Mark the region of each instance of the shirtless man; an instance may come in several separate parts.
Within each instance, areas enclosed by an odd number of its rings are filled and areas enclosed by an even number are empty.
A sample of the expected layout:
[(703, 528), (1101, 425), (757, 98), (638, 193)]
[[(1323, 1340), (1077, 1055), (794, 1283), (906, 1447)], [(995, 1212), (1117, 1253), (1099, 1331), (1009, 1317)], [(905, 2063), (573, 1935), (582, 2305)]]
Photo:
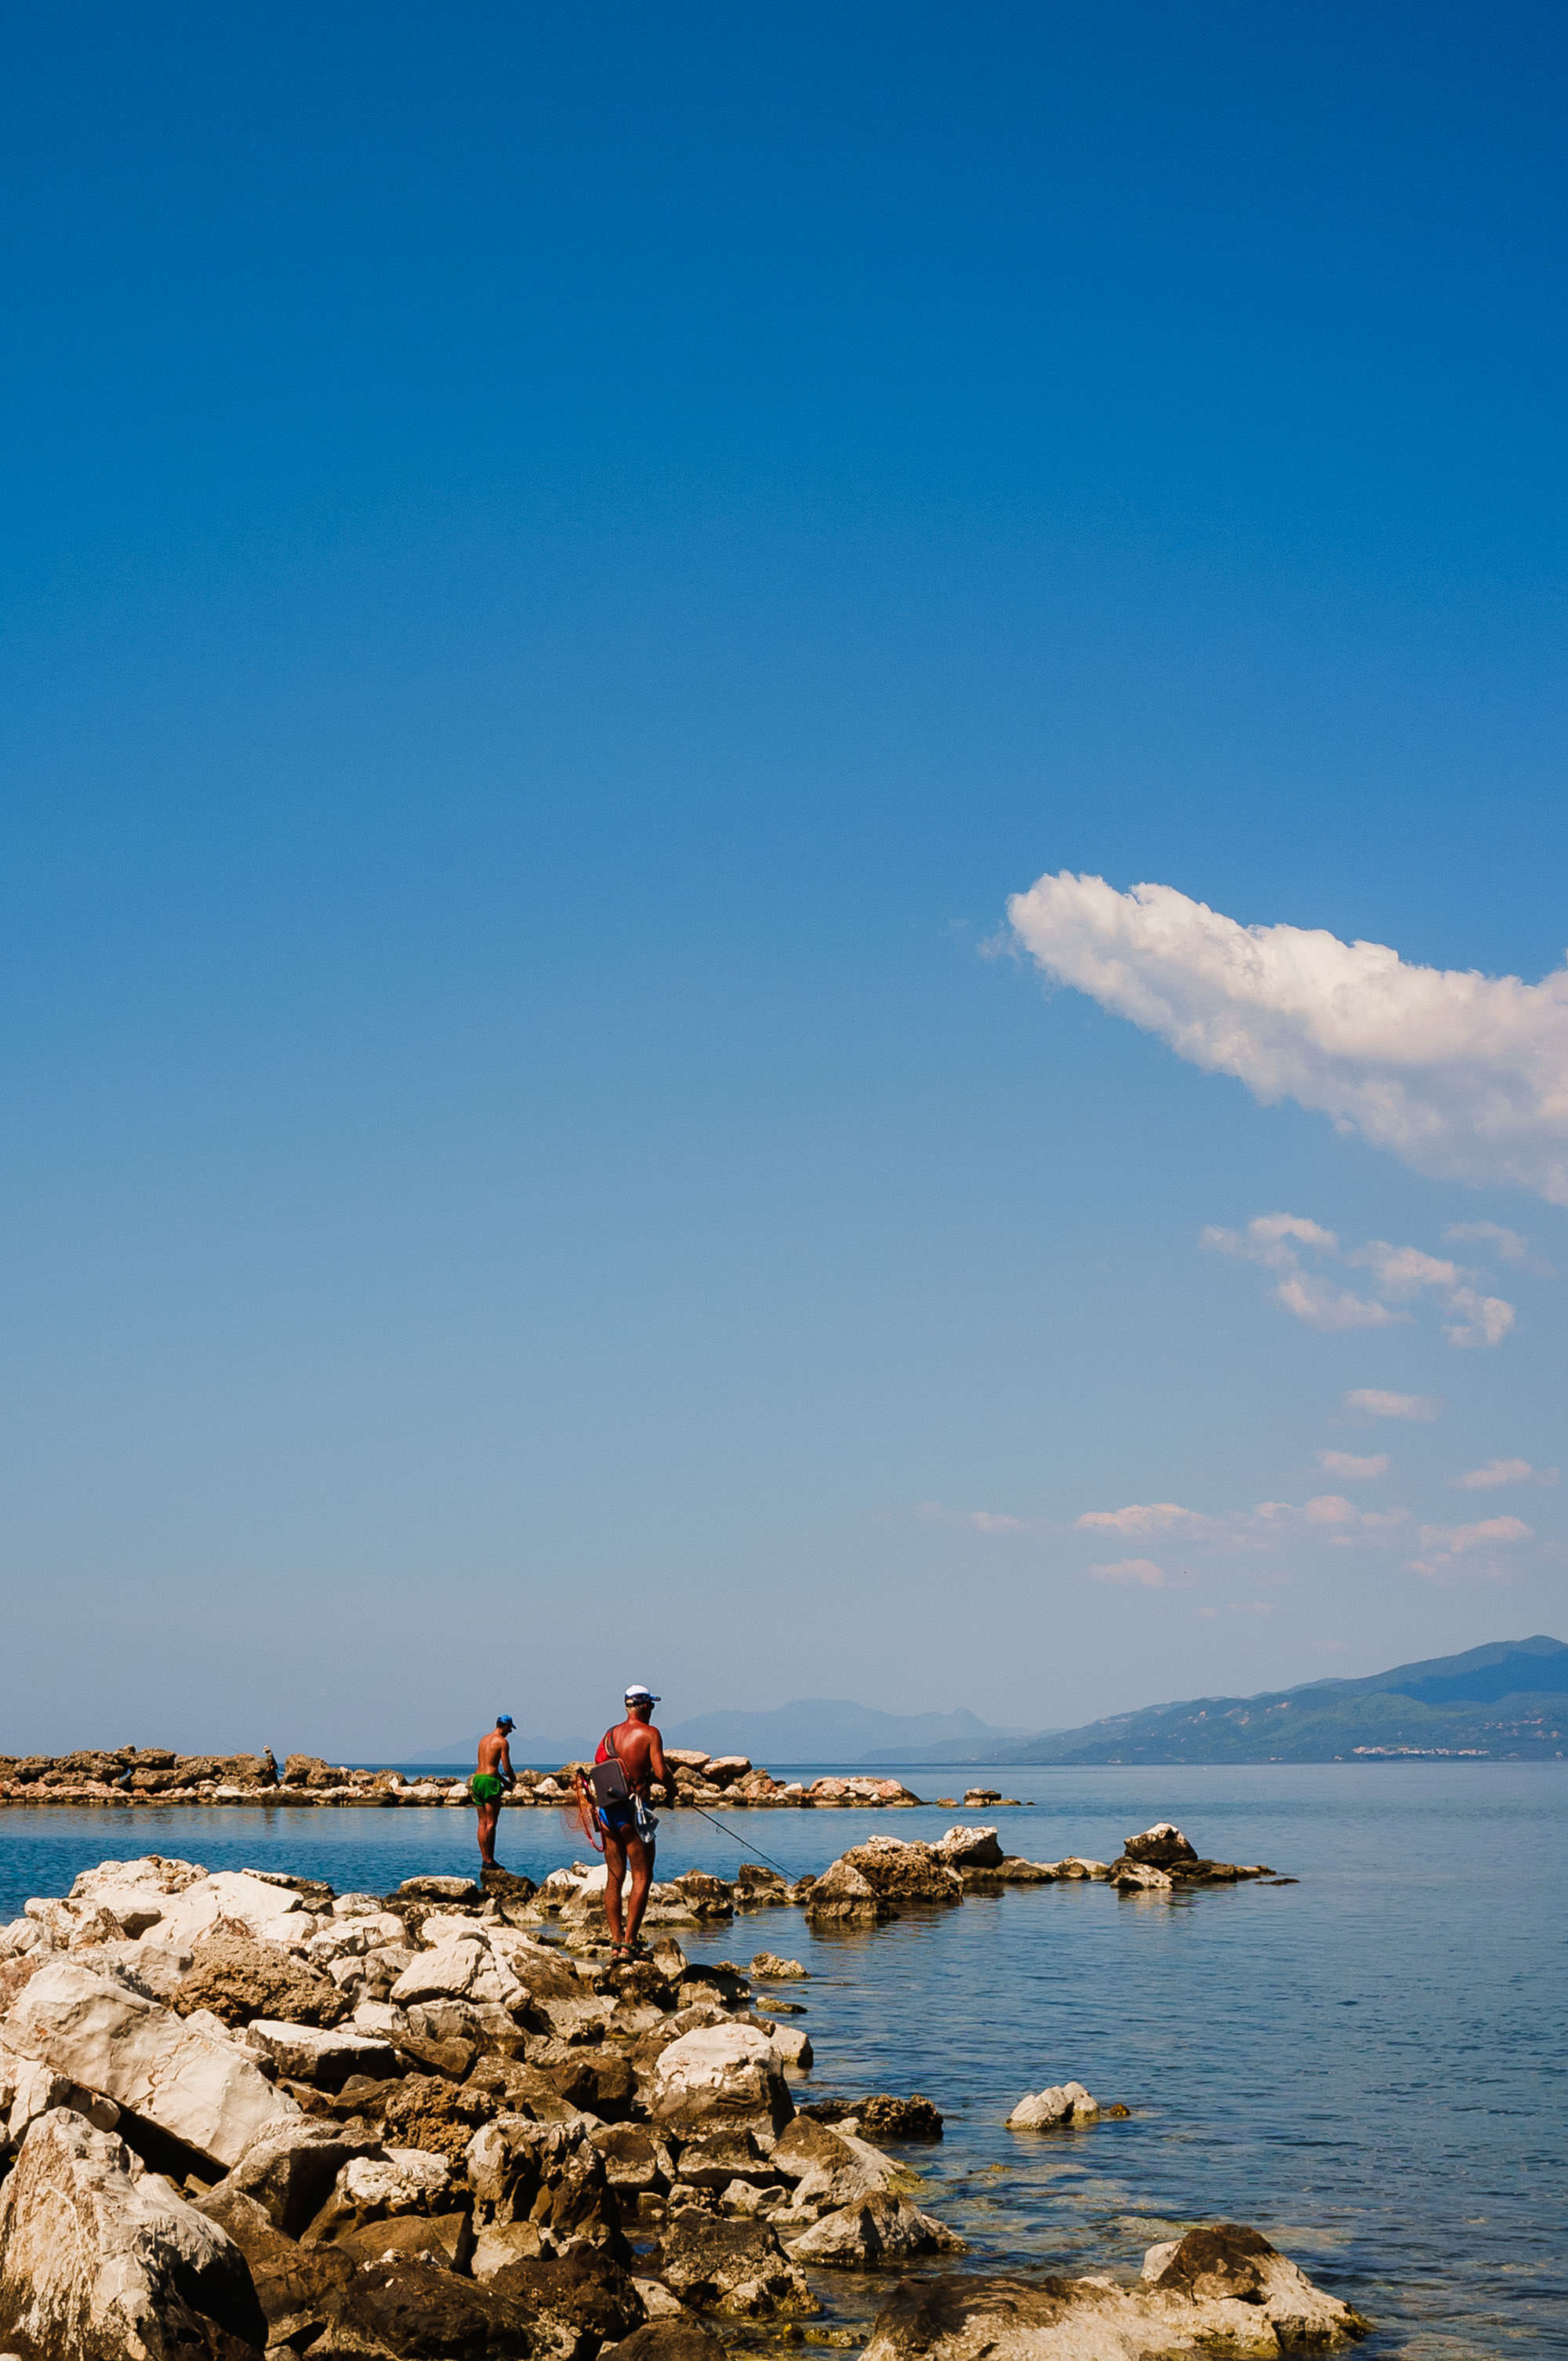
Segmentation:
[[(659, 1730), (652, 1723), (652, 1710), (659, 1700), (645, 1686), (637, 1683), (625, 1691), (626, 1719), (607, 1732), (598, 1750), (595, 1763), (620, 1762), (630, 1795), (625, 1799), (596, 1806), (604, 1844), (607, 1875), (605, 1906), (612, 1944), (612, 1961), (640, 1955), (647, 1949), (638, 1938), (652, 1878), (655, 1849), (654, 1826), (645, 1800), (651, 1784), (671, 1784)], [(629, 1864), (631, 1872), (631, 1892), (623, 1925), (621, 1894)]]
[(494, 1729), (483, 1737), (478, 1745), (477, 1769), (469, 1783), (471, 1795), (477, 1808), (477, 1833), (482, 1870), (497, 1867), (494, 1849), (502, 1794), (517, 1784), (510, 1758), (510, 1735), (514, 1726), (511, 1716), (499, 1715)]

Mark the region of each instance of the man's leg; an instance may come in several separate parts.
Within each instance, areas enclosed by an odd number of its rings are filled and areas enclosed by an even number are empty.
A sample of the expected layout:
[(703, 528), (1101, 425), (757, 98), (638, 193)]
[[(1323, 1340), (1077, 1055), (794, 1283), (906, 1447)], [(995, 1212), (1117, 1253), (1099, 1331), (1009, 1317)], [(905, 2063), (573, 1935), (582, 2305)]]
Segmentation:
[(648, 1899), (653, 1871), (653, 1846), (643, 1839), (640, 1833), (629, 1832), (627, 1839), (627, 1851), (631, 1869), (632, 1883), (627, 1919), (627, 1940), (630, 1945), (636, 1942)]
[(482, 1867), (495, 1866), (494, 1844), (498, 1828), (499, 1805), (498, 1801), (480, 1802), (478, 1806), (477, 1835)]
[(619, 1946), (623, 1942), (622, 1892), (626, 1873), (627, 1861), (620, 1839), (607, 1829), (604, 1839), (604, 1850), (607, 1878), (605, 1892), (605, 1910), (612, 1943)]

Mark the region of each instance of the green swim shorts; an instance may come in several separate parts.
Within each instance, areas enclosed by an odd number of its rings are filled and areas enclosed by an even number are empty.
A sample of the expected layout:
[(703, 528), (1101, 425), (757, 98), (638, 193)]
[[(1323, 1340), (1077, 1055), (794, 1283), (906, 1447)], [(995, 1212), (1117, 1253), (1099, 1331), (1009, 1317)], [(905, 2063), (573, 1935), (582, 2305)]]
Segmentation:
[(497, 1774), (476, 1773), (469, 1781), (471, 1797), (477, 1804), (488, 1804), (498, 1802), (504, 1792), (502, 1780)]

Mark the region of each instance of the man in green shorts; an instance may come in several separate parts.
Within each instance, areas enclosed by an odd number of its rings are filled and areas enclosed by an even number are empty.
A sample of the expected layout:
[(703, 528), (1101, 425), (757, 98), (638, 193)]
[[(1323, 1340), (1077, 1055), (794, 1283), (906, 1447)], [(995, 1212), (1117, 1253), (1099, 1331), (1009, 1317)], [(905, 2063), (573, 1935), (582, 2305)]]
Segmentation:
[(510, 1758), (510, 1735), (514, 1726), (512, 1717), (503, 1714), (478, 1743), (477, 1770), (469, 1781), (470, 1794), (477, 1808), (477, 1833), (482, 1869), (497, 1868), (494, 1847), (502, 1794), (517, 1784)]

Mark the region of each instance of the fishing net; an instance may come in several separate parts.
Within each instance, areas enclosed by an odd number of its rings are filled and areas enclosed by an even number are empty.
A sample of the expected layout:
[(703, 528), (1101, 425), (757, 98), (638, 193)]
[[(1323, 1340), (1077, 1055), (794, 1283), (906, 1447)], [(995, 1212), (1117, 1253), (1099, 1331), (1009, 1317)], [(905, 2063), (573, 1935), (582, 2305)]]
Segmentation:
[(603, 1852), (604, 1841), (591, 1806), (583, 1791), (578, 1789), (571, 1801), (560, 1805), (557, 1816), (563, 1835), (575, 1845), (587, 1841), (596, 1852)]

